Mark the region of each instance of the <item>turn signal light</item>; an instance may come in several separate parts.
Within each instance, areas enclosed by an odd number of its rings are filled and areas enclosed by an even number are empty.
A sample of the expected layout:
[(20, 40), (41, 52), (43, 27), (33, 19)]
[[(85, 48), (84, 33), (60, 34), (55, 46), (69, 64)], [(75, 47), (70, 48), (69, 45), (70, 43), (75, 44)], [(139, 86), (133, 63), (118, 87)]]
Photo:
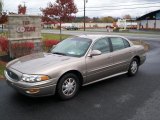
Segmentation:
[(41, 90), (38, 88), (31, 88), (27, 90), (26, 93), (31, 94), (35, 94), (39, 92)]

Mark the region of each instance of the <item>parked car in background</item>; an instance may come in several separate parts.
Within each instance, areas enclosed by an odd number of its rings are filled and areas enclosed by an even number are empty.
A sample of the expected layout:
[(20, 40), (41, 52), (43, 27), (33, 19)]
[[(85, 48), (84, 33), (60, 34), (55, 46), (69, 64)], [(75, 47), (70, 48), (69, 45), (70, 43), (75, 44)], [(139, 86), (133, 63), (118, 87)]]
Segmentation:
[(75, 26), (68, 26), (64, 28), (67, 30), (78, 30), (79, 28)]
[(61, 42), (55, 47), (51, 51), (51, 53), (41, 53), (33, 54), (16, 59), (8, 63), (6, 67), (5, 74), (6, 79), (9, 85), (13, 87), (21, 93), (29, 96), (36, 97), (43, 96), (52, 95), (56, 93), (60, 98), (64, 100), (72, 98), (76, 96), (81, 86), (83, 86), (100, 81), (113, 77), (127, 73), (128, 75), (133, 76), (137, 73), (139, 66), (145, 62), (146, 56), (143, 46), (137, 45), (132, 44), (132, 42), (125, 38), (120, 36), (108, 35), (81, 35), (83, 36), (78, 36), (66, 39)]

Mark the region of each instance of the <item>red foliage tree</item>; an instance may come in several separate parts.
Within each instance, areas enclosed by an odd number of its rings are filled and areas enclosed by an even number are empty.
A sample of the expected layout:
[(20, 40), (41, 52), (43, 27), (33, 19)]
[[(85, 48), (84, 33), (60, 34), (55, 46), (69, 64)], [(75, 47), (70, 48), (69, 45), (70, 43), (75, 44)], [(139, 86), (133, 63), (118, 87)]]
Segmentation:
[(42, 22), (47, 23), (54, 21), (53, 20), (47, 16), (42, 16)]
[(53, 4), (52, 5), (51, 1), (45, 9), (41, 9), (41, 10), (43, 14), (43, 16), (49, 17), (54, 19), (58, 21), (59, 21), (60, 25), (60, 35), (61, 33), (61, 24), (62, 22), (66, 22), (73, 19), (74, 17), (75, 19), (75, 15), (78, 11), (76, 6), (73, 0), (55, 0), (57, 1)]
[(26, 14), (26, 6), (24, 5), (25, 6), (19, 5), (18, 8), (18, 14), (24, 14), (22, 15)]
[(7, 13), (4, 12), (0, 14), (0, 24), (4, 24), (5, 23), (8, 21)]

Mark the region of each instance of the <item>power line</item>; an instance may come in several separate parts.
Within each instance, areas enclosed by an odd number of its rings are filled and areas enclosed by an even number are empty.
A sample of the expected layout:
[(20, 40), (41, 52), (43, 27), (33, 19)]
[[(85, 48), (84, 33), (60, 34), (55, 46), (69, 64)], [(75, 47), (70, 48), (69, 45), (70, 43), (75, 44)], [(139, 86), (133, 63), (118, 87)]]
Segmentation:
[[(130, 9), (134, 9), (143, 8), (147, 8), (152, 7), (150, 8), (155, 7), (160, 7), (160, 5), (158, 6), (153, 6), (141, 7), (128, 8), (123, 8), (111, 9), (104, 9), (92, 10), (85, 10), (88, 11), (97, 11), (108, 10), (112, 11), (110, 10), (119, 10)], [(78, 12), (82, 12), (84, 11), (80, 11)]]
[[(90, 9), (95, 8), (99, 8), (112, 7), (122, 7), (129, 6), (142, 5), (152, 5), (160, 3), (160, 2), (148, 2), (150, 3), (137, 4), (123, 5), (111, 5), (113, 6), (109, 5), (111, 6), (107, 6), (93, 7), (85, 7), (88, 8), (92, 8)], [(78, 9), (82, 9), (84, 8), (80, 8)]]

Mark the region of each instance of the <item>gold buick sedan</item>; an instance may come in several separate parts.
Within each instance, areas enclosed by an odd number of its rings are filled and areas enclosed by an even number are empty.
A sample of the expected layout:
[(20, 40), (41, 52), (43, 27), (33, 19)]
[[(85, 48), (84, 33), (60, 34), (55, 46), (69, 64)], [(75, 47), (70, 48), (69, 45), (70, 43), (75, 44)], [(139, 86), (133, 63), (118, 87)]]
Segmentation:
[(126, 74), (126, 73), (130, 76), (134, 76), (137, 72), (140, 65), (144, 63), (146, 59), (146, 55), (144, 49), (144, 47), (139, 45), (135, 45), (130, 41), (128, 39), (121, 36), (107, 35), (81, 35), (64, 40), (55, 46), (51, 49), (50, 53), (39, 53), (33, 54), (16, 59), (8, 63), (6, 67), (5, 74), (6, 80), (8, 84), (14, 88), (19, 92), (28, 96), (35, 97), (45, 96), (57, 94), (61, 99), (65, 100), (70, 99), (76, 96), (81, 86), (84, 86), (93, 83), (111, 78), (119, 75)]

